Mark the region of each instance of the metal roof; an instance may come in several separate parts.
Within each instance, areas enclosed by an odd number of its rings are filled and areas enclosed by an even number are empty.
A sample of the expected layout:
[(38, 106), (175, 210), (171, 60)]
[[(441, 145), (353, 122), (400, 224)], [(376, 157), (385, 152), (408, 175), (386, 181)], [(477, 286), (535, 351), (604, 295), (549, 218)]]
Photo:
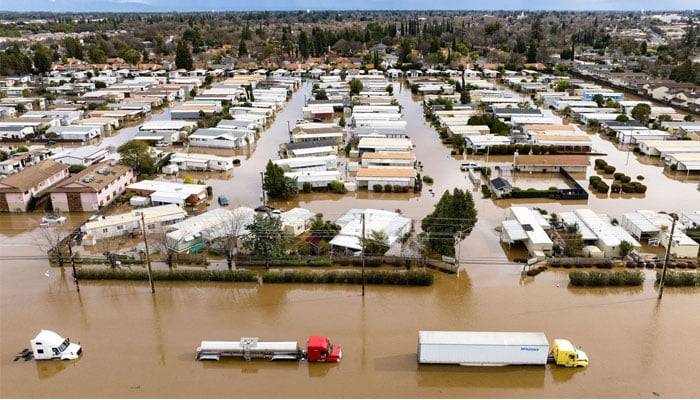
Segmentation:
[(538, 332), (485, 332), (463, 331), (419, 331), (419, 344), (426, 344), (447, 345), (456, 344), (463, 344), (489, 346), (507, 346), (511, 345), (532, 346), (549, 346), (549, 343), (544, 333)]

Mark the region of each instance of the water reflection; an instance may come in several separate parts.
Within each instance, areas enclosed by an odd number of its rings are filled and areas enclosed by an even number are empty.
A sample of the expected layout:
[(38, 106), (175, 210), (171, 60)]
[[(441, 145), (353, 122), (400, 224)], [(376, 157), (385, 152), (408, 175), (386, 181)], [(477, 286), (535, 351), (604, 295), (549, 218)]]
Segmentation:
[(445, 365), (428, 365), (420, 364), (417, 368), (416, 381), (419, 387), (471, 388), (507, 388), (512, 391), (524, 388), (541, 388), (545, 386), (545, 380), (546, 366), (504, 366), (488, 367)]

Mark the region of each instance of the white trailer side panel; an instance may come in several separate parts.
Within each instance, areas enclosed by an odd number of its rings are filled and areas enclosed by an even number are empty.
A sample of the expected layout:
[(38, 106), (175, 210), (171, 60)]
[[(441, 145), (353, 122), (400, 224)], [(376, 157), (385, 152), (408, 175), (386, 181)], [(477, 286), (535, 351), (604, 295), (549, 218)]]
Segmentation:
[(418, 356), (419, 363), (478, 365), (516, 365), (520, 364), (545, 365), (549, 351), (549, 343), (543, 333), (512, 332), (455, 332), (433, 331), (419, 331)]

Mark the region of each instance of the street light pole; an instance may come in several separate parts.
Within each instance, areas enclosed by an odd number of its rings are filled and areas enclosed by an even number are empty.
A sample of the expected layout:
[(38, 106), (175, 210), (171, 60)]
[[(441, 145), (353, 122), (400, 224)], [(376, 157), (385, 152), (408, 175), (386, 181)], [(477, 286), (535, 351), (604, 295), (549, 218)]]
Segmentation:
[(361, 241), (362, 249), (361, 255), (362, 267), (361, 273), (362, 287), (362, 296), (365, 297), (365, 212), (363, 211), (361, 215), (362, 231), (362, 243)]
[(145, 253), (147, 265), (147, 270), (150, 287), (152, 293), (155, 293), (154, 282), (153, 282), (151, 265), (149, 249), (148, 245), (144, 213), (141, 211), (141, 224), (143, 239), (145, 247)]
[(72, 273), (77, 292), (80, 292), (79, 282), (78, 279), (75, 265), (74, 256), (72, 249), (72, 241), (73, 239), (72, 234), (69, 236), (68, 245), (69, 253), (72, 271)]
[(673, 237), (675, 228), (676, 220), (675, 216), (671, 214), (672, 220), (672, 225), (664, 259), (662, 272), (659, 284), (659, 294), (658, 299), (660, 300), (662, 298), (663, 294), (666, 273), (667, 271), (667, 266), (670, 255), (671, 248), (673, 244)]

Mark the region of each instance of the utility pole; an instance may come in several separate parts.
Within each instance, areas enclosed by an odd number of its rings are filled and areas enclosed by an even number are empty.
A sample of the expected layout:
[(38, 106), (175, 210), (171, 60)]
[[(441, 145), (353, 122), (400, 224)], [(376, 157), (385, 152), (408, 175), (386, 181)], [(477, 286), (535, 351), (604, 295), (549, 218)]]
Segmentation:
[(74, 260), (74, 256), (72, 250), (72, 242), (73, 238), (71, 233), (71, 235), (69, 235), (68, 246), (70, 259), (72, 270), (73, 279), (76, 286), (77, 293), (78, 292), (80, 292), (79, 282), (78, 279)]
[(660, 300), (663, 295), (665, 276), (666, 276), (668, 260), (669, 260), (671, 248), (673, 243), (673, 237), (675, 228), (676, 220), (675, 216), (671, 214), (672, 220), (672, 224), (669, 239), (666, 250), (665, 258), (664, 259), (662, 272), (659, 284), (659, 294), (658, 299)]
[(455, 242), (456, 252), (456, 257), (455, 264), (457, 268), (457, 273), (459, 273), (460, 263), (460, 252), (461, 254), (460, 247), (461, 249), (460, 243), (461, 235), (461, 231), (457, 231), (454, 238)]
[(147, 269), (149, 282), (152, 293), (155, 293), (154, 282), (153, 282), (151, 266), (150, 255), (148, 246), (146, 229), (144, 213), (141, 211), (141, 222), (142, 232), (145, 249), (145, 253), (147, 265)]
[(260, 173), (261, 177), (262, 189), (262, 200), (263, 206), (266, 205), (266, 194), (264, 186), (264, 172), (261, 171)]
[(362, 249), (361, 255), (362, 267), (361, 271), (362, 289), (362, 296), (365, 297), (365, 212), (363, 211), (361, 215), (362, 231), (362, 243), (361, 241)]

